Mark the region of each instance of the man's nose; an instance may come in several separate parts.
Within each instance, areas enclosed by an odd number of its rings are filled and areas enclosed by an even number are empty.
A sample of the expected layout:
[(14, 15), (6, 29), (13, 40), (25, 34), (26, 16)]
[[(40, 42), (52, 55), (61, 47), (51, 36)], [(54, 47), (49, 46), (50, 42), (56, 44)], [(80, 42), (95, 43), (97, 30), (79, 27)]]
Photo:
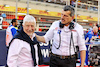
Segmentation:
[(31, 26), (29, 26), (29, 30), (31, 30)]

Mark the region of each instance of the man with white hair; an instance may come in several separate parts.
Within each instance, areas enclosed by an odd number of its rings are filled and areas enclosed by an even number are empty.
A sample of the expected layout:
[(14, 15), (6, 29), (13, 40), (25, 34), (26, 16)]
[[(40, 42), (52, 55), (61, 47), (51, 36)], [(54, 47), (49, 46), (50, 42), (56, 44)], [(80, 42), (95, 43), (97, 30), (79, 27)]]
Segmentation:
[[(40, 47), (37, 40), (36, 39), (34, 32), (35, 30), (36, 21), (34, 17), (30, 15), (26, 15), (23, 20), (23, 27), (20, 29), (18, 31), (12, 40), (11, 40), (8, 54), (7, 63), (8, 67), (38, 67), (38, 64), (41, 64), (42, 60), (42, 55), (40, 49)], [(39, 62), (37, 61), (39, 60)], [(39, 56), (39, 59), (38, 58)]]

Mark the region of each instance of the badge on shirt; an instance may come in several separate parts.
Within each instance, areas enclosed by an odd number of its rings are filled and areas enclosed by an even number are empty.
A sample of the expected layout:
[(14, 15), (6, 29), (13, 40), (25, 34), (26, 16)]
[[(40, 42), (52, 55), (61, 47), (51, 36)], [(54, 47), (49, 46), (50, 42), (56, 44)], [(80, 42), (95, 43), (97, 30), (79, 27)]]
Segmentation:
[(60, 34), (61, 32), (61, 30), (57, 30), (59, 31), (56, 33)]

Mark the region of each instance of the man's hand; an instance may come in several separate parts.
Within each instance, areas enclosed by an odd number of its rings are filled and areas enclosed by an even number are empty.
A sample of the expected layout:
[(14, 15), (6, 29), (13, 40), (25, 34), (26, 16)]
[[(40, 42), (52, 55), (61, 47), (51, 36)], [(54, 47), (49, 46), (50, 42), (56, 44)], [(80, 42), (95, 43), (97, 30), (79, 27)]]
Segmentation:
[(38, 41), (41, 42), (45, 43), (45, 38), (42, 36), (40, 36), (35, 33), (35, 35)]
[(92, 36), (91, 40), (92, 39), (93, 40), (97, 39), (97, 36)]

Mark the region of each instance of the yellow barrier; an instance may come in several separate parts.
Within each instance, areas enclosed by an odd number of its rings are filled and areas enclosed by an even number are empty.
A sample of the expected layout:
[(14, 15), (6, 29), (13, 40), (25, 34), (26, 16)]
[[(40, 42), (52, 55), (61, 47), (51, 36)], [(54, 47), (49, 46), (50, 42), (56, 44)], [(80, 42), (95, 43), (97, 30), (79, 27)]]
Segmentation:
[[(43, 15), (48, 16), (61, 17), (61, 13), (57, 12), (51, 12), (53, 11), (47, 12), (43, 10), (31, 9), (30, 11), (29, 9), (29, 14)], [(82, 16), (77, 16), (77, 20), (78, 19), (84, 20), (82, 19), (87, 20), (94, 21), (98, 21), (98, 18), (96, 17)], [(16, 8), (12, 6), (6, 7), (5, 7), (1, 5), (0, 6), (0, 11), (8, 11), (15, 12), (16, 10)], [(27, 9), (25, 8), (18, 7), (18, 12), (21, 13), (27, 13)]]

